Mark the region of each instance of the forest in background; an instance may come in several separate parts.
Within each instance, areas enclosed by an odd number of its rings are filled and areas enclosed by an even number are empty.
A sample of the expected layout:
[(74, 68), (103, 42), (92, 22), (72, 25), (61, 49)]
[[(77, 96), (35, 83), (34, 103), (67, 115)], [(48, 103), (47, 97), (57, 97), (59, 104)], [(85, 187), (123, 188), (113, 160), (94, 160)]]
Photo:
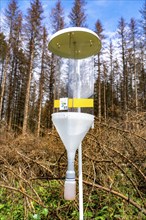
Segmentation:
[[(22, 14), (18, 6), (17, 1), (13, 0), (9, 4), (5, 12), (5, 17), (1, 23), (0, 44), (0, 98), (0, 112), (1, 122), (7, 124), (8, 130), (12, 129), (17, 132), (25, 134), (30, 131), (38, 135), (48, 129), (52, 128), (51, 115), (53, 111), (54, 91), (54, 86), (55, 82), (57, 61), (55, 56), (48, 51), (48, 39), (51, 34), (68, 26), (87, 27), (85, 9), (86, 6), (85, 1), (75, 1), (73, 6), (68, 16), (70, 23), (65, 25), (64, 10), (60, 1), (56, 1), (56, 5), (51, 11), (50, 20), (48, 14), (48, 21), (51, 27), (48, 31), (44, 25), (44, 14), (42, 4), (40, 0), (32, 1), (26, 15)], [(142, 9), (138, 9), (142, 19), (138, 21), (133, 17), (128, 25), (125, 18), (121, 17), (117, 23), (117, 31), (112, 39), (107, 39), (106, 32), (102, 23), (97, 17), (94, 30), (98, 35), (102, 42), (102, 51), (94, 58), (95, 74), (94, 113), (98, 120), (112, 118), (117, 121), (122, 120), (128, 121), (129, 117), (146, 111), (146, 24), (146, 3), (140, 7)]]
[[(69, 15), (70, 24), (65, 24), (64, 11), (62, 7), (61, 0), (57, 0), (55, 6), (52, 10), (49, 22), (51, 27), (48, 31), (44, 25), (44, 14), (41, 0), (32, 0), (26, 15), (23, 15), (19, 8), (16, 0), (11, 0), (5, 12), (5, 18), (1, 24), (0, 41), (0, 153), (0, 220), (7, 220), (49, 220), (66, 220), (70, 219), (75, 220), (79, 219), (78, 206), (78, 187), (75, 201), (64, 201), (63, 196), (64, 181), (67, 164), (66, 151), (56, 131), (52, 126), (51, 115), (53, 111), (54, 89), (57, 60), (55, 56), (48, 51), (48, 39), (51, 34), (68, 26), (76, 26), (83, 27), (87, 26), (85, 10), (86, 5), (84, 0), (75, 0)], [(128, 25), (124, 17), (117, 20), (117, 31), (113, 39), (107, 39), (102, 21), (97, 18), (94, 31), (98, 34), (102, 42), (102, 49), (99, 55), (95, 56), (95, 93), (94, 102), (95, 124), (94, 129), (90, 130), (83, 142), (83, 173), (84, 195), (84, 216), (86, 220), (145, 220), (146, 214), (146, 149), (146, 65), (145, 61), (146, 43), (146, 2), (138, 9), (141, 14), (141, 21), (132, 18)], [(75, 167), (78, 182), (78, 164), (76, 156)]]

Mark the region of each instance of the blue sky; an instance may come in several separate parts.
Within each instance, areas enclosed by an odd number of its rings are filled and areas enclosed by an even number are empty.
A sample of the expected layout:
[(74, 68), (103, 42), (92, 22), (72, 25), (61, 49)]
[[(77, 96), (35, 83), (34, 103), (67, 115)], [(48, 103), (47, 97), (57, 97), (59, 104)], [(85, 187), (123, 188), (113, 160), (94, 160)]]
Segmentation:
[[(139, 11), (142, 7), (144, 4), (145, 0), (86, 0), (86, 4), (85, 8), (87, 16), (87, 23), (89, 29), (90, 27), (93, 31), (94, 30), (95, 24), (98, 18), (100, 20), (105, 30), (105, 32), (110, 33), (115, 32), (118, 24), (119, 19), (122, 17), (128, 22), (131, 20), (129, 19), (133, 17), (136, 19), (140, 19), (141, 15), (140, 15)], [(51, 8), (55, 6), (56, 2), (56, 0), (41, 0), (41, 1), (43, 5), (46, 18), (46, 21), (48, 18), (49, 20)], [(74, 1), (72, 0), (62, 0), (62, 5), (64, 9), (66, 20), (67, 23), (68, 21), (68, 15), (71, 10)], [(30, 4), (30, 0), (17, 0), (21, 10), (22, 10), (25, 15), (26, 11)], [(0, 0), (0, 12), (1, 18), (5, 8), (6, 8), (9, 2), (9, 0)]]

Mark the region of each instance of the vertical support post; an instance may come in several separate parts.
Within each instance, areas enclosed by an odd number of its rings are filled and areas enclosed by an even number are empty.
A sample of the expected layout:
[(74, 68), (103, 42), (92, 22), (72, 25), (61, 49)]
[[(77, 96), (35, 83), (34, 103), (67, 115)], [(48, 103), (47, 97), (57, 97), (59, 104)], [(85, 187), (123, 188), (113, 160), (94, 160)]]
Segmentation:
[[(82, 167), (82, 144), (80, 144), (78, 148), (78, 161), (79, 177), (79, 220), (83, 220), (83, 182)], [(78, 59), (76, 62), (76, 72), (78, 85), (77, 83), (77, 98), (80, 98), (81, 87), (80, 76), (80, 62)], [(78, 112), (81, 112), (81, 110), (82, 109), (78, 108)]]
[(82, 146), (80, 143), (78, 150), (78, 158), (79, 174), (79, 220), (83, 220), (83, 183), (82, 168)]

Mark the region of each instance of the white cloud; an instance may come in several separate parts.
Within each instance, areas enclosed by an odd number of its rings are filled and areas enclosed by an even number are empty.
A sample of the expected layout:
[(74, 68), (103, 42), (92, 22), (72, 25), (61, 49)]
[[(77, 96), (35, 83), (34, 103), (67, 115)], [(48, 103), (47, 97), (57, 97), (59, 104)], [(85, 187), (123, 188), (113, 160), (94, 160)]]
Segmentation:
[(4, 15), (5, 10), (3, 7), (0, 12), (0, 32), (4, 32), (5, 35), (9, 34), (7, 33), (7, 29), (5, 23), (5, 13)]

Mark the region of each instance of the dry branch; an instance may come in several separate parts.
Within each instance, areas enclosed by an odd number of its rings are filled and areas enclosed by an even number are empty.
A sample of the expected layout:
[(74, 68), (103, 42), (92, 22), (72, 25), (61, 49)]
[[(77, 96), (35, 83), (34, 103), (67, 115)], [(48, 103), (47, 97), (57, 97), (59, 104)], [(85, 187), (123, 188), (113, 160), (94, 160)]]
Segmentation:
[(88, 181), (84, 180), (83, 181), (84, 185), (85, 184), (93, 187), (94, 185), (94, 187), (107, 192), (117, 196), (118, 197), (122, 198), (123, 199), (127, 202), (135, 207), (144, 214), (146, 215), (146, 209), (145, 209), (139, 205), (131, 199), (128, 197), (127, 197), (120, 193), (111, 189), (112, 188), (107, 188), (98, 184), (93, 183), (95, 182), (92, 183)]
[(22, 194), (26, 197), (38, 204), (44, 208), (46, 208), (46, 206), (41, 202), (32, 197), (23, 191), (19, 189), (9, 186), (0, 184), (0, 187), (3, 188), (13, 191), (18, 192)]

